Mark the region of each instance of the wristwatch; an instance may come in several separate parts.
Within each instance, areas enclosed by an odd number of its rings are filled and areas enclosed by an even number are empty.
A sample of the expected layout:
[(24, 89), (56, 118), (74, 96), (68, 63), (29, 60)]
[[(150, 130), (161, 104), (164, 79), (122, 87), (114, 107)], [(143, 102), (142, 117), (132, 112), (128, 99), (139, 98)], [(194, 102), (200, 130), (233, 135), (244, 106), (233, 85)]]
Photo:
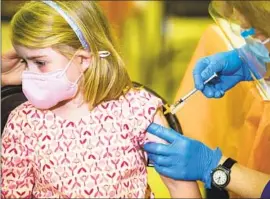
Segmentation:
[(232, 166), (237, 162), (231, 158), (229, 158), (221, 165), (220, 165), (212, 171), (211, 177), (212, 179), (212, 185), (220, 189), (223, 189), (229, 184), (230, 180), (230, 175)]

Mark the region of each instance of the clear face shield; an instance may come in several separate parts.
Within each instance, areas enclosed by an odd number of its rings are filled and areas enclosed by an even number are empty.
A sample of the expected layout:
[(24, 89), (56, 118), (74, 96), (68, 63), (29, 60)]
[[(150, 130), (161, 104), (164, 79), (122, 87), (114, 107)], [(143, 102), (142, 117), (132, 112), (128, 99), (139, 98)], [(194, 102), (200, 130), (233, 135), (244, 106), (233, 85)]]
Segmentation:
[(240, 24), (233, 21), (240, 21), (238, 20), (233, 20), (233, 13), (230, 17), (230, 20), (228, 20), (223, 16), (219, 14), (218, 10), (225, 9), (225, 6), (221, 4), (225, 2), (211, 2), (209, 6), (209, 12), (212, 17), (216, 23), (221, 29), (228, 41), (231, 49), (235, 49), (238, 51), (241, 58), (246, 64), (250, 71), (256, 85), (260, 93), (264, 100), (270, 101), (270, 61), (269, 52), (265, 45), (270, 42), (270, 38), (266, 39), (262, 41), (254, 37), (256, 33), (256, 30), (252, 28), (246, 29), (241, 28)]

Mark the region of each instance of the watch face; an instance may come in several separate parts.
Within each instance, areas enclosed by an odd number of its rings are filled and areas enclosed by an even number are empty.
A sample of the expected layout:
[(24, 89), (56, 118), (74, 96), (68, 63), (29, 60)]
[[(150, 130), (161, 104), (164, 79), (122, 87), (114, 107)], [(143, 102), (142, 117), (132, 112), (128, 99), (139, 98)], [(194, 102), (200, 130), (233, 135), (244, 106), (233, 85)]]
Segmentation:
[(221, 186), (225, 184), (226, 184), (226, 183), (228, 179), (227, 175), (224, 171), (220, 170), (216, 170), (213, 174), (213, 180), (217, 185)]

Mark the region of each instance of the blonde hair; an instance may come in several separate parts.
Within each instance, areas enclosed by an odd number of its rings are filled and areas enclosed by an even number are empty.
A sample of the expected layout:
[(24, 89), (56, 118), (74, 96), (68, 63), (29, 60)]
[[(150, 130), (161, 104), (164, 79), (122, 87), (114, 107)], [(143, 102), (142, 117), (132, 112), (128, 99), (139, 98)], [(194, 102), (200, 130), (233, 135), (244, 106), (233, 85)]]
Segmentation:
[[(114, 41), (107, 20), (98, 5), (93, 1), (55, 1), (75, 22), (82, 32), (90, 48), (93, 58), (91, 64), (84, 74), (84, 79), (82, 89), (85, 101), (89, 104), (91, 108), (102, 102), (119, 98), (127, 87), (131, 88), (132, 84), (126, 70), (122, 59), (116, 50)], [(31, 48), (42, 48), (51, 47), (70, 59), (77, 49), (82, 48), (81, 43), (72, 29), (62, 16), (52, 8), (44, 3), (39, 1), (32, 1), (23, 5), (19, 11), (14, 16), (11, 22), (12, 32), (11, 40), (13, 44), (22, 45)], [(101, 59), (97, 51), (105, 50), (110, 52), (110, 56)], [(69, 50), (71, 46), (73, 52)]]
[(270, 27), (269, 23), (270, 17), (270, 2), (268, 1), (245, 0), (233, 1), (229, 0), (227, 1), (213, 1), (213, 6), (221, 16), (236, 23), (241, 23), (243, 19), (244, 20), (252, 27), (261, 31), (266, 35), (264, 36), (270, 37)]

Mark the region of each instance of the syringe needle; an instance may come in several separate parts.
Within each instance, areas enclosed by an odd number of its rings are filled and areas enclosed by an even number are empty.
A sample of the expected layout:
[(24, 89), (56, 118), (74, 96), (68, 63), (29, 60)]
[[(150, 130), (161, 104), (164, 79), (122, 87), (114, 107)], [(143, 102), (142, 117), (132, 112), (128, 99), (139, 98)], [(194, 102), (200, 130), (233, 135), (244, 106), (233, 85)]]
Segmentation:
[[(183, 102), (184, 101), (186, 100), (198, 91), (198, 89), (194, 88), (193, 90), (188, 93), (188, 94), (181, 98)], [(217, 75), (215, 72), (214, 75), (213, 75), (208, 79), (204, 82), (204, 86), (206, 84), (216, 77), (217, 77)]]
[[(172, 112), (170, 113), (174, 114), (180, 110), (180, 109), (183, 105), (186, 100), (198, 91), (198, 89), (194, 88), (194, 89), (184, 96), (179, 100), (177, 102), (170, 106), (169, 110), (166, 111), (165, 114), (169, 112)], [(215, 72), (214, 75), (213, 75), (208, 79), (204, 82), (204, 85), (211, 81), (212, 80), (217, 77), (217, 75)]]

